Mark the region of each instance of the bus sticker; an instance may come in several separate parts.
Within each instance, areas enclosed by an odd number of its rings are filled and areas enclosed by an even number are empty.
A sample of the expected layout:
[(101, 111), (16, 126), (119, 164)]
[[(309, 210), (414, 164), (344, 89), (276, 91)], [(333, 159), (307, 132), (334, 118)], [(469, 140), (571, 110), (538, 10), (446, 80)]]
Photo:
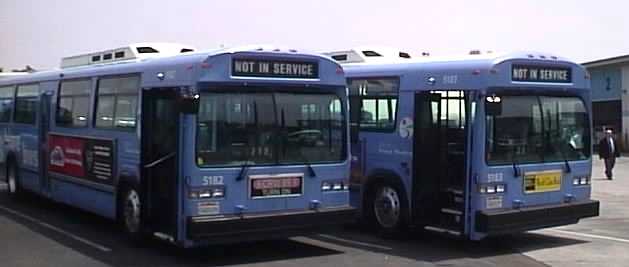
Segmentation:
[(220, 206), (219, 202), (209, 201), (211, 202), (199, 202), (197, 205), (197, 211), (199, 215), (216, 215), (220, 213)]
[(491, 209), (502, 208), (503, 204), (503, 197), (501, 196), (494, 196), (490, 197), (487, 197), (486, 200), (486, 207), (487, 209)]

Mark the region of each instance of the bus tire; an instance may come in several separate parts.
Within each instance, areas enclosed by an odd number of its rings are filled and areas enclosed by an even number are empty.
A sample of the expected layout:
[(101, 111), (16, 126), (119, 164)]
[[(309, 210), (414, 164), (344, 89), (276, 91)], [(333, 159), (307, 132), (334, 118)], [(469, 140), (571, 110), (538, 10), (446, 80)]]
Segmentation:
[(19, 181), (19, 174), (17, 170), (16, 164), (12, 161), (14, 160), (9, 160), (8, 162), (7, 160), (6, 175), (7, 191), (8, 195), (15, 198), (21, 195), (22, 191)]
[(407, 223), (408, 206), (404, 192), (398, 184), (387, 180), (382, 180), (374, 183), (370, 188), (366, 205), (367, 207), (366, 211), (369, 223), (380, 231), (380, 233), (388, 236), (398, 234), (405, 230)]
[(143, 223), (141, 220), (141, 212), (142, 204), (139, 192), (135, 186), (124, 186), (121, 190), (120, 196), (118, 200), (118, 220), (125, 234), (133, 240), (138, 241), (142, 239), (143, 235)]

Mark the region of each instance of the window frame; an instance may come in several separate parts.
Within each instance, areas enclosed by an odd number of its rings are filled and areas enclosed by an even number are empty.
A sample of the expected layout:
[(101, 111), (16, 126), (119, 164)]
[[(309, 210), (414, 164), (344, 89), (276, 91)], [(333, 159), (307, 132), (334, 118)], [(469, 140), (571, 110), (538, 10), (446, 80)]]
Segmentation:
[[(349, 116), (350, 116), (348, 99), (344, 100), (342, 95), (338, 94), (334, 91), (323, 92), (318, 90), (314, 90), (292, 91), (297, 87), (291, 86), (285, 87), (281, 85), (269, 86), (258, 86), (247, 88), (235, 85), (223, 85), (219, 86), (213, 85), (203, 88), (202, 93), (210, 94), (233, 93), (268, 93), (272, 95), (276, 93), (294, 93), (319, 94), (332, 94), (339, 100), (344, 127), (349, 127)], [(341, 150), (342, 159), (337, 161), (321, 162), (302, 162), (282, 163), (279, 159), (279, 155), (274, 155), (274, 162), (261, 164), (252, 164), (246, 166), (253, 167), (276, 166), (289, 166), (309, 164), (314, 166), (318, 165), (335, 164), (341, 164), (348, 161), (350, 150), (349, 137), (347, 133), (344, 133), (342, 139), (343, 146)], [(197, 112), (194, 119), (194, 144), (195, 158), (194, 162), (197, 167), (201, 169), (237, 168), (244, 166), (242, 165), (229, 165), (225, 164), (207, 165), (199, 164), (197, 159), (199, 148), (199, 144), (198, 140), (200, 132), (198, 128), (199, 124), (199, 115)], [(277, 111), (277, 105), (274, 100), (274, 119), (277, 123), (278, 116)], [(324, 86), (316, 87), (319, 88), (331, 88)], [(216, 113), (214, 113), (214, 119), (216, 119)], [(263, 90), (273, 88), (267, 91)]]
[[(76, 78), (64, 80), (59, 80), (57, 91), (56, 102), (54, 116), (54, 122), (55, 127), (69, 128), (78, 129), (87, 128), (91, 125), (89, 125), (90, 108), (93, 90), (93, 77), (82, 77), (80, 78)], [(87, 95), (88, 103), (88, 107), (86, 115), (87, 116), (86, 120), (88, 120), (84, 126), (77, 126), (72, 123), (69, 125), (64, 124), (60, 124), (58, 119), (59, 115), (60, 101), (62, 97), (61, 92), (62, 87), (64, 82), (76, 82), (79, 81), (89, 81), (89, 86)], [(72, 95), (72, 97), (82, 96), (84, 95)]]
[[(41, 88), (40, 83), (36, 82), (31, 83), (18, 84), (13, 87), (15, 87), (14, 92), (14, 98), (12, 110), (12, 122), (16, 124), (29, 125), (37, 125), (38, 122), (39, 106), (41, 100), (40, 96), (41, 92), (40, 90)], [(18, 115), (18, 107), (17, 103), (20, 98), (27, 99), (36, 99), (36, 105), (34, 111), (34, 119), (32, 122), (28, 122), (18, 121), (17, 117)], [(18, 96), (20, 87), (31, 86), (34, 85), (37, 87), (37, 94), (34, 96), (24, 96), (22, 97)]]
[[(585, 99), (582, 95), (570, 93), (554, 92), (535, 93), (530, 91), (524, 92), (518, 92), (510, 90), (502, 90), (498, 91), (491, 91), (482, 96), (483, 115), (483, 128), (485, 128), (485, 133), (483, 137), (483, 142), (482, 147), (484, 155), (483, 158), (485, 166), (490, 167), (503, 167), (513, 164), (511, 163), (494, 163), (490, 162), (487, 144), (488, 132), (486, 122), (487, 116), (485, 96), (490, 95), (493, 93), (500, 97), (507, 96), (535, 96), (540, 102), (538, 108), (542, 117), (541, 122), (541, 130), (543, 135), (546, 132), (543, 111), (541, 105), (541, 97), (577, 98), (582, 103), (587, 117), (586, 120), (590, 122), (587, 125), (589, 129), (589, 135), (590, 144), (586, 147), (589, 147), (588, 155), (586, 159), (567, 159), (568, 162), (590, 160), (594, 157), (596, 152), (593, 148), (594, 143), (598, 140), (592, 140), (594, 132), (593, 133), (594, 126), (591, 124), (592, 114), (591, 110), (588, 110), (587, 103)], [(554, 164), (563, 162), (563, 160), (549, 161), (545, 161), (545, 156), (542, 151), (541, 160), (528, 162), (514, 162), (517, 164)], [(542, 143), (545, 145), (543, 139)]]
[[(393, 94), (371, 95), (364, 96), (359, 94), (357, 95), (351, 94), (352, 90), (348, 86), (349, 98), (359, 98), (360, 105), (357, 109), (357, 111), (362, 113), (358, 117), (357, 127), (359, 132), (367, 132), (390, 133), (396, 132), (400, 106), (400, 98), (401, 76), (363, 76), (361, 77), (352, 77), (347, 79), (347, 84), (349, 85), (356, 80), (390, 80), (397, 83), (397, 90), (395, 90)], [(377, 126), (377, 112), (374, 116), (376, 123), (376, 127), (362, 127), (362, 116), (363, 100), (375, 100), (376, 104), (376, 111), (378, 111), (378, 102), (381, 100), (387, 100), (387, 102), (392, 104), (392, 100), (396, 100), (395, 109), (391, 110), (394, 118), (390, 127), (381, 127)], [(352, 127), (351, 114), (354, 109), (350, 106), (350, 127)]]
[[(132, 74), (110, 75), (97, 77), (96, 84), (93, 91), (94, 93), (94, 105), (90, 108), (93, 113), (93, 118), (91, 118), (91, 125), (94, 129), (114, 131), (125, 132), (135, 132), (138, 127), (139, 119), (138, 117), (140, 105), (141, 78), (141, 74), (137, 73), (130, 73)], [(113, 97), (112, 114), (113, 125), (111, 127), (105, 126), (97, 126), (98, 114), (98, 109), (100, 97), (100, 84), (103, 79), (114, 79), (129, 78), (132, 77), (137, 77), (137, 87), (135, 93), (126, 93), (120, 94), (110, 93), (102, 95), (108, 97)], [(117, 101), (119, 96), (131, 96), (136, 98), (136, 104), (134, 114), (134, 119), (135, 123), (133, 127), (119, 127), (115, 125), (116, 114), (117, 106)]]
[(15, 85), (12, 85), (0, 86), (0, 88), (12, 88), (12, 93), (10, 98), (0, 97), (0, 102), (1, 100), (10, 99), (11, 101), (11, 107), (7, 110), (9, 110), (8, 120), (4, 121), (0, 119), (0, 123), (12, 123), (13, 121), (15, 105), (17, 89), (17, 85), (13, 84)]

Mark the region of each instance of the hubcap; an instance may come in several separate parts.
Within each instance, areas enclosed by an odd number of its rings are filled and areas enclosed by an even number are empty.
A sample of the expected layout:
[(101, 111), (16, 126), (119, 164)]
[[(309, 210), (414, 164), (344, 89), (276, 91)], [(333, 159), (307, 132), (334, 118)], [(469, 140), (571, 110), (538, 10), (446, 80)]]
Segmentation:
[(125, 199), (124, 212), (124, 216), (126, 227), (130, 233), (138, 233), (140, 226), (140, 201), (139, 196), (135, 190), (130, 190), (127, 194)]
[(8, 189), (9, 193), (15, 193), (16, 191), (16, 182), (15, 171), (10, 166), (8, 173), (8, 182), (7, 180), (8, 185)]
[(380, 225), (384, 228), (391, 228), (395, 227), (398, 222), (400, 218), (400, 200), (398, 194), (396, 190), (388, 186), (384, 186), (379, 189), (374, 200), (374, 211), (377, 219)]

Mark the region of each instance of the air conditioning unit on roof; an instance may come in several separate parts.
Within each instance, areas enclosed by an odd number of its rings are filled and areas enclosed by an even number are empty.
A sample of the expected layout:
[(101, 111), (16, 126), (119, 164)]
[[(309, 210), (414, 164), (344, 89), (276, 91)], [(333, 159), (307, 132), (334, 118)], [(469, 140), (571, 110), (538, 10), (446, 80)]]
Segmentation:
[(388, 62), (397, 62), (407, 60), (411, 58), (411, 54), (393, 48), (381, 47), (360, 47), (341, 51), (325, 52), (322, 54), (329, 56), (338, 62), (343, 64), (346, 63), (362, 63), (381, 62), (379, 63)]
[(141, 59), (156, 57), (172, 56), (184, 53), (196, 51), (190, 46), (172, 43), (136, 43), (123, 47), (74, 56), (66, 57), (62, 58), (61, 64), (61, 68), (68, 68), (82, 66), (111, 63), (118, 62)]

